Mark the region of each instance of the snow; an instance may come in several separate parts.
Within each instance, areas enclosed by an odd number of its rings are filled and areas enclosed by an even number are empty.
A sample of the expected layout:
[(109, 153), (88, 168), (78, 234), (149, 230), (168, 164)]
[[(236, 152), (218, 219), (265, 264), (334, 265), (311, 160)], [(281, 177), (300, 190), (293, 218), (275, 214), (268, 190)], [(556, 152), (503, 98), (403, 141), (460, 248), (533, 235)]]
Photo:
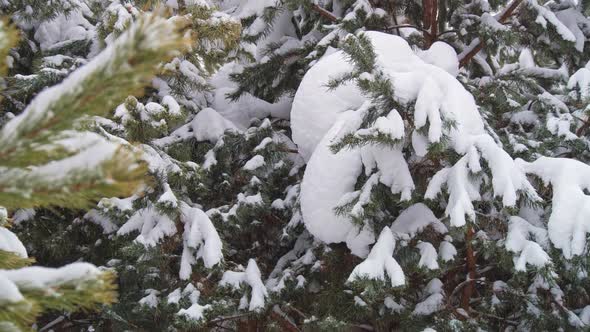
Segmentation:
[(135, 231), (140, 231), (140, 235), (136, 237), (135, 241), (144, 245), (147, 247), (151, 246), (155, 246), (166, 236), (170, 236), (176, 234), (176, 225), (168, 216), (159, 213), (154, 206), (151, 205), (139, 210), (129, 218), (129, 219), (117, 232), (118, 235), (126, 235)]
[(419, 249), (421, 257), (418, 263), (418, 267), (426, 267), (427, 269), (434, 270), (438, 269), (439, 267), (437, 260), (438, 255), (435, 248), (431, 243), (427, 242), (420, 242), (415, 246)]
[(191, 126), (195, 138), (199, 141), (209, 141), (213, 143), (217, 142), (217, 140), (223, 136), (226, 131), (238, 131), (234, 124), (223, 117), (212, 108), (205, 108), (198, 113), (191, 122)]
[(440, 245), (439, 246), (439, 255), (440, 259), (444, 262), (447, 262), (454, 259), (454, 258), (457, 254), (457, 250), (451, 242), (452, 238), (450, 236), (446, 236), (445, 241), (441, 241)]
[(162, 100), (162, 104), (167, 107), (168, 111), (171, 115), (178, 116), (182, 114), (181, 111), (179, 104), (176, 101), (172, 96), (167, 95), (165, 96), (164, 96)]
[(385, 281), (386, 272), (392, 287), (401, 286), (405, 284), (405, 276), (400, 266), (394, 258), (392, 257), (395, 246), (395, 240), (389, 227), (384, 227), (376, 243), (371, 250), (367, 258), (360, 264), (354, 268), (348, 279), (349, 282), (363, 278), (381, 280)]
[(178, 207), (178, 200), (168, 184), (167, 183), (163, 185), (164, 189), (164, 193), (159, 197), (157, 202), (171, 208), (175, 208)]
[(323, 57), (323, 58), (307, 71), (294, 97), (291, 112), (291, 124), (293, 141), (297, 144), (299, 152), (308, 162), (313, 152), (324, 136), (336, 121), (340, 113), (359, 108), (365, 100), (353, 82), (348, 82), (331, 91), (325, 86), (330, 79), (349, 72), (352, 68), (342, 51)]
[[(511, 251), (516, 253), (520, 253), (520, 256), (514, 258), (515, 268), (518, 271), (525, 271), (527, 264), (537, 267), (542, 267), (550, 262), (549, 255), (542, 249), (548, 247), (548, 242), (547, 231), (543, 228), (534, 226), (524, 219), (516, 216), (511, 216), (509, 222), (509, 226), (505, 244), (506, 248)], [(531, 237), (535, 241), (530, 241)]]
[(204, 317), (204, 312), (212, 307), (210, 306), (212, 305), (207, 305), (203, 306), (197, 303), (193, 303), (190, 307), (186, 309), (182, 309), (178, 311), (177, 315), (182, 316), (184, 316), (190, 319), (195, 321), (199, 321), (203, 319)]
[(417, 304), (413, 310), (412, 315), (429, 315), (440, 310), (444, 307), (444, 298), (443, 283), (438, 278), (434, 278), (425, 287), (423, 296), (425, 299)]
[(254, 195), (251, 195), (247, 196), (242, 193), (239, 193), (237, 197), (238, 201), (240, 204), (253, 205), (259, 205), (263, 203), (263, 199), (260, 192)]
[(586, 30), (590, 28), (590, 21), (576, 8), (570, 8), (555, 12), (555, 15), (560, 22), (568, 29), (574, 37), (575, 47), (578, 52), (583, 52), (586, 39), (586, 35), (582, 29)]
[(571, 90), (575, 89), (579, 89), (580, 97), (581, 99), (585, 99), (590, 98), (590, 60), (583, 69), (582, 67), (572, 75), (569, 79), (567, 84), (567, 88)]
[[(332, 153), (329, 146), (343, 135), (359, 127), (362, 119), (358, 112), (350, 111), (342, 114), (338, 121), (326, 135), (309, 161), (301, 185), (301, 195), (300, 200), (303, 219), (308, 230), (319, 239), (327, 243), (344, 242), (350, 232), (356, 233), (356, 228), (348, 218), (334, 213), (333, 208), (337, 205), (344, 194), (353, 191), (356, 181), (362, 170), (361, 156), (355, 151), (343, 150), (336, 154)], [(311, 125), (317, 121), (312, 121)]]
[(219, 111), (222, 116), (233, 123), (239, 130), (244, 130), (250, 126), (252, 119), (262, 119), (270, 116), (285, 119), (289, 119), (289, 113), (292, 99), (287, 96), (280, 98), (277, 102), (273, 104), (258, 98), (248, 93), (241, 96), (239, 100), (233, 102), (227, 98), (227, 95), (233, 92), (238, 88), (237, 84), (229, 79), (229, 74), (241, 71), (241, 66), (235, 62), (231, 62), (221, 67), (211, 79), (211, 84), (214, 89), (213, 96), (212, 107)]
[(253, 171), (259, 168), (264, 166), (266, 163), (263, 156), (259, 155), (256, 155), (246, 162), (246, 163), (242, 168), (247, 171)]
[(4, 227), (0, 227), (0, 251), (7, 251), (15, 254), (23, 258), (28, 258), (27, 252), (23, 244), (13, 232)]
[(457, 54), (455, 50), (448, 44), (444, 42), (438, 41), (431, 45), (429, 49), (424, 51), (418, 52), (418, 56), (425, 62), (436, 66), (446, 71), (451, 75), (455, 77), (459, 74), (459, 62)]
[(39, 42), (42, 51), (46, 51), (68, 44), (74, 41), (83, 40), (91, 40), (95, 35), (94, 27), (84, 16), (85, 13), (90, 13), (90, 10), (84, 2), (78, 2), (81, 7), (72, 9), (68, 14), (60, 14), (54, 19), (42, 22), (38, 26), (34, 35), (35, 40)]
[(404, 306), (403, 306), (398, 303), (392, 298), (388, 296), (384, 299), (384, 304), (393, 314), (393, 312), (397, 313), (401, 312), (404, 308)]
[(32, 219), (36, 216), (36, 211), (33, 209), (28, 208), (30, 209), (19, 209), (14, 212), (13, 217), (13, 224), (18, 225), (23, 222), (28, 221)]
[(0, 271), (0, 303), (4, 304), (8, 302), (18, 302), (24, 300), (23, 296), (20, 292), (16, 284), (7, 278), (3, 276)]
[(576, 38), (570, 29), (559, 20), (555, 13), (548, 9), (538, 4), (537, 0), (527, 0), (527, 4), (531, 7), (538, 12), (537, 21), (541, 23), (545, 29), (547, 22), (552, 24), (557, 33), (565, 40), (572, 42), (576, 42)]
[(242, 272), (227, 271), (223, 273), (222, 279), (219, 283), (219, 286), (229, 286), (237, 290), (243, 282), (249, 285), (251, 289), (251, 298), (249, 304), (249, 311), (256, 311), (262, 309), (264, 306), (266, 297), (268, 297), (268, 292), (264, 284), (261, 279), (261, 273), (254, 259), (250, 259), (247, 266), (246, 270)]
[(142, 298), (139, 300), (139, 304), (146, 306), (150, 308), (154, 308), (158, 306), (159, 300), (158, 296), (160, 293), (159, 291), (152, 289), (146, 289), (145, 292), (146, 296)]
[(553, 194), (551, 213), (548, 223), (548, 236), (555, 247), (561, 249), (565, 258), (569, 259), (576, 255), (584, 254), (586, 246), (586, 234), (590, 232), (590, 196), (585, 194), (584, 190), (590, 190), (590, 166), (572, 159), (542, 157), (531, 163), (518, 160), (520, 165), (526, 173), (535, 175), (541, 178), (546, 185), (551, 185)]
[(59, 268), (49, 268), (36, 266), (10, 270), (0, 270), (0, 280), (2, 280), (6, 286), (6, 280), (14, 284), (20, 288), (45, 290), (54, 287), (68, 283), (75, 283), (83, 281), (95, 279), (101, 272), (98, 268), (91, 264), (87, 263), (72, 263)]
[(588, 305), (584, 307), (579, 315), (580, 319), (584, 324), (589, 325), (590, 325), (590, 305)]
[(412, 133), (411, 140), (412, 146), (415, 152), (418, 157), (425, 157), (428, 152), (428, 138), (423, 135), (417, 131), (415, 129)]
[(431, 210), (423, 203), (417, 203), (405, 209), (394, 221), (391, 226), (391, 231), (395, 234), (397, 238), (406, 240), (411, 239), (417, 234), (423, 231), (426, 227), (431, 226), (438, 234), (444, 234), (448, 232), (446, 226), (438, 220)]
[(191, 266), (195, 263), (197, 259), (201, 258), (206, 268), (210, 268), (219, 263), (223, 258), (222, 250), (223, 245), (215, 227), (205, 212), (200, 209), (191, 207), (184, 203), (181, 204), (181, 220), (184, 224), (183, 243), (184, 246), (181, 258), (181, 265), (179, 275), (181, 279), (186, 280), (190, 278), (192, 270)]
[(519, 64), (520, 68), (532, 68), (536, 67), (536, 66), (531, 50), (528, 48), (523, 48), (519, 56)]
[(492, 31), (493, 32), (499, 32), (508, 30), (508, 27), (498, 22), (498, 20), (493, 16), (489, 13), (486, 12), (481, 15), (481, 24), (486, 28)]
[[(355, 254), (363, 257), (372, 238), (365, 233), (360, 233), (347, 217), (334, 214), (333, 208), (353, 191), (363, 165), (368, 173), (377, 168), (380, 182), (391, 187), (393, 193), (400, 193), (402, 200), (409, 200), (414, 184), (404, 157), (399, 147), (368, 146), (357, 149), (344, 149), (334, 154), (329, 147), (348, 133), (365, 134), (371, 130), (359, 129), (363, 115), (370, 106), (353, 82), (348, 82), (329, 92), (325, 86), (329, 79), (351, 71), (351, 66), (342, 52), (338, 51), (323, 58), (307, 72), (295, 96), (291, 113), (293, 138), (303, 156), (308, 162), (301, 187), (301, 209), (305, 226), (317, 238), (327, 243), (346, 242), (350, 248), (357, 234), (362, 235), (355, 245)], [(482, 171), (478, 159), (483, 158), (491, 168), (494, 194), (502, 197), (505, 206), (514, 206), (520, 193), (524, 193), (534, 198), (538, 197), (525, 175), (514, 163), (512, 159), (484, 130), (483, 122), (473, 98), (452, 75), (438, 67), (425, 62), (415, 54), (402, 38), (377, 32), (365, 32), (375, 48), (377, 68), (390, 78), (398, 101), (404, 105), (415, 101), (414, 125), (417, 129), (428, 125), (428, 135), (422, 140), (413, 133), (415, 144), (422, 154), (427, 153), (427, 144), (439, 142), (445, 134), (449, 139), (451, 148), (460, 154), (468, 154), (452, 167), (444, 168), (430, 181), (425, 198), (434, 198), (446, 183), (450, 196), (445, 214), (451, 216), (451, 225), (458, 226), (465, 224), (465, 214), (475, 221), (475, 214), (472, 201), (479, 199), (479, 182), (470, 175)], [(382, 119), (376, 125), (396, 138), (405, 138), (396, 111), (390, 113), (389, 120)], [(446, 130), (443, 125), (444, 121), (454, 121), (455, 127)], [(447, 47), (440, 45), (433, 50), (433, 54), (439, 54), (437, 50)]]
[(167, 296), (167, 303), (172, 304), (178, 304), (181, 298), (181, 289), (179, 288), (177, 288)]

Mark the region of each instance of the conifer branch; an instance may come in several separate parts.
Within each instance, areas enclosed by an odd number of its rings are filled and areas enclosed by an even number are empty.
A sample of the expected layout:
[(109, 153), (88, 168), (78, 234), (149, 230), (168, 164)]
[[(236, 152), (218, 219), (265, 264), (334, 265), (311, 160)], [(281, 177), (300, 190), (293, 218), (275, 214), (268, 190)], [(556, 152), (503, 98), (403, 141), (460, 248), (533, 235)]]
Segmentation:
[[(483, 41), (479, 38), (475, 38), (472, 42), (459, 56), (459, 66), (463, 67), (474, 57), (482, 50), (484, 46)], [(512, 16), (514, 12), (519, 6), (522, 2), (522, 0), (513, 0), (503, 11), (496, 16), (497, 21), (501, 24), (504, 24), (507, 19)]]

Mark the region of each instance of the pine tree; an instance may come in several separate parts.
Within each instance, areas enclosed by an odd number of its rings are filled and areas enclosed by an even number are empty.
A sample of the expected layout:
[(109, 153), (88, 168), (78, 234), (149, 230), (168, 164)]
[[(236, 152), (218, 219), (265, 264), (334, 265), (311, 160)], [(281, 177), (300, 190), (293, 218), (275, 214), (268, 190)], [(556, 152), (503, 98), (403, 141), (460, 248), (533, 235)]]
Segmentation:
[[(86, 130), (89, 116), (104, 114), (119, 96), (138, 90), (153, 73), (159, 61), (172, 55), (171, 50), (182, 48), (185, 41), (180, 38), (177, 26), (157, 17), (146, 16), (130, 27), (128, 31), (86, 65), (71, 74), (65, 81), (37, 95), (20, 114), (6, 123), (0, 132), (2, 163), (0, 187), (2, 247), (0, 251), (0, 275), (2, 299), (0, 306), (0, 329), (9, 331), (28, 330), (39, 314), (47, 310), (70, 311), (97, 309), (100, 305), (113, 303), (116, 298), (115, 274), (111, 271), (103, 271), (89, 263), (73, 263), (60, 268), (26, 267), (35, 261), (28, 257), (26, 248), (7, 227), (10, 220), (7, 212), (20, 208), (56, 207), (81, 208), (90, 206), (92, 202), (106, 195), (130, 195), (142, 185), (145, 166), (137, 160), (135, 151), (103, 136)], [(3, 22), (2, 29), (4, 55), (14, 43), (15, 30)]]
[[(94, 118), (93, 130), (104, 137), (137, 152), (146, 163), (151, 180), (142, 195), (131, 191), (126, 199), (107, 194), (91, 210), (22, 209), (13, 214), (14, 228), (40, 261), (60, 265), (79, 258), (117, 271), (120, 302), (100, 313), (89, 316), (87, 328), (145, 330), (397, 330), (581, 330), (590, 325), (587, 240), (588, 142), (590, 67), (588, 1), (541, 3), (535, 0), (515, 0), (508, 3), (452, 0), (394, 1), (349, 0), (187, 1), (162, 2), (170, 21), (182, 23), (194, 38), (190, 48), (162, 65), (150, 87), (142, 91), (118, 91), (107, 105), (112, 113)], [(154, 1), (68, 1), (57, 1), (52, 10), (34, 1), (9, 1), (4, 6), (29, 38), (9, 53), (13, 61), (2, 105), (18, 114), (42, 88), (61, 82), (132, 28), (139, 17), (157, 7)], [(59, 220), (57, 229), (51, 234), (33, 226)], [(39, 243), (50, 234), (55, 240), (45, 249)], [(37, 8), (34, 16), (26, 6)]]

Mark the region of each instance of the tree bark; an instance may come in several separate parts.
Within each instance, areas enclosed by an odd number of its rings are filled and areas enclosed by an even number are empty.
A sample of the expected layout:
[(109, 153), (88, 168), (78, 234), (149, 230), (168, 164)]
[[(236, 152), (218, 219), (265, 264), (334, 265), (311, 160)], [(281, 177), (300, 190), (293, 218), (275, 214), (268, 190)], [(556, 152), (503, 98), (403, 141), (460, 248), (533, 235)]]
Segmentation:
[(469, 312), (470, 304), (470, 300), (474, 292), (475, 285), (476, 271), (476, 263), (475, 254), (473, 248), (472, 243), (474, 232), (472, 226), (468, 224), (465, 237), (466, 249), (466, 271), (470, 282), (465, 287), (463, 291), (461, 302), (461, 307), (467, 312)]

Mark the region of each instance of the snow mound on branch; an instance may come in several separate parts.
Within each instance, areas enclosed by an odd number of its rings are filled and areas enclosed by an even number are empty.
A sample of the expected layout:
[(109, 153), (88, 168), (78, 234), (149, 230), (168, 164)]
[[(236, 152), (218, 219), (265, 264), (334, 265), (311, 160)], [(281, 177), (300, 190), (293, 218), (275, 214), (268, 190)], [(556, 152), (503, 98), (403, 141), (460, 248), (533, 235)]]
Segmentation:
[[(379, 32), (370, 31), (365, 34), (371, 41), (377, 57), (376, 62), (392, 80), (396, 96), (401, 103), (409, 103), (417, 99), (421, 100), (421, 111), (417, 111), (424, 119), (429, 118), (431, 120), (441, 113), (445, 116), (452, 117), (459, 122), (457, 132), (476, 134), (484, 133), (484, 127), (473, 98), (453, 76), (439, 67), (426, 62), (413, 52), (405, 40), (400, 37)], [(340, 113), (359, 108), (366, 100), (352, 81), (330, 90), (326, 86), (330, 79), (352, 71), (352, 66), (348, 61), (343, 51), (338, 51), (323, 58), (306, 73), (294, 98), (291, 113), (291, 124), (293, 132), (293, 139), (304, 157), (307, 161), (324, 135), (335, 122)], [(433, 50), (425, 51), (428, 57), (444, 54), (445, 61), (432, 61), (444, 68), (448, 68), (451, 50), (441, 45), (436, 45)]]
[(182, 210), (181, 219), (184, 224), (183, 244), (184, 246), (181, 259), (181, 266), (179, 274), (180, 278), (184, 280), (189, 279), (192, 272), (192, 267), (196, 262), (198, 258), (202, 258), (205, 267), (210, 268), (219, 263), (223, 259), (222, 248), (222, 243), (215, 227), (205, 212), (200, 209), (191, 207), (183, 202), (181, 208)]
[(553, 194), (551, 215), (548, 224), (548, 234), (549, 238), (556, 248), (562, 249), (565, 258), (569, 259), (576, 255), (584, 255), (586, 248), (586, 237), (590, 230), (590, 196), (584, 192), (590, 190), (590, 167), (583, 163), (572, 159), (542, 157), (531, 163), (520, 160), (516, 160), (527, 173), (539, 176), (546, 185), (551, 185)]
[(208, 141), (215, 143), (227, 131), (238, 131), (234, 124), (223, 117), (212, 108), (205, 108), (198, 113), (191, 122), (191, 127), (195, 137), (199, 141)]
[[(520, 253), (520, 256), (514, 258), (515, 269), (518, 271), (525, 271), (527, 263), (540, 268), (550, 262), (549, 255), (542, 249), (548, 246), (547, 231), (543, 228), (534, 226), (524, 219), (516, 216), (511, 216), (509, 223), (509, 227), (505, 245), (508, 250), (516, 253)], [(530, 241), (531, 237), (536, 241)]]
[(251, 290), (251, 297), (249, 305), (249, 311), (256, 311), (262, 309), (265, 304), (265, 300), (268, 296), (268, 292), (261, 278), (261, 273), (254, 259), (250, 259), (247, 266), (246, 270), (242, 272), (230, 271), (225, 271), (219, 284), (222, 287), (227, 286), (232, 288), (235, 290), (240, 289), (240, 286), (244, 283), (250, 286)]
[(353, 82), (346, 82), (330, 92), (326, 85), (330, 79), (351, 72), (352, 67), (341, 50), (323, 58), (306, 73), (295, 95), (291, 111), (291, 123), (293, 140), (297, 145), (300, 153), (307, 162), (320, 141), (336, 121), (341, 113), (359, 108), (365, 100), (356, 86)]
[(455, 50), (448, 43), (438, 41), (433, 43), (429, 49), (419, 53), (420, 58), (427, 63), (437, 66), (446, 71), (450, 74), (455, 77), (459, 74), (459, 62), (457, 54)]
[(411, 239), (418, 233), (424, 230), (426, 227), (431, 226), (438, 234), (445, 234), (449, 231), (446, 227), (424, 203), (417, 203), (404, 210), (396, 219), (391, 226), (391, 230), (398, 238), (405, 239)]
[(23, 244), (14, 233), (4, 227), (0, 227), (0, 251), (6, 251), (11, 252), (23, 258), (28, 258), (27, 252)]
[[(329, 145), (334, 141), (338, 140), (352, 128), (357, 129), (362, 120), (358, 112), (349, 111), (343, 114), (326, 135), (309, 161), (301, 186), (301, 210), (308, 229), (314, 236), (327, 243), (346, 241), (350, 233), (355, 233), (351, 236), (356, 238), (356, 228), (346, 216), (336, 215), (333, 210), (337, 205), (343, 195), (354, 190), (357, 178), (362, 173), (362, 165), (361, 156), (357, 151), (345, 150), (335, 154), (330, 151)], [(370, 238), (366, 245), (370, 244), (375, 240)], [(354, 246), (349, 242), (349, 247)]]
[(401, 286), (405, 284), (405, 277), (401, 267), (393, 257), (393, 253), (395, 246), (395, 239), (389, 227), (384, 227), (377, 242), (373, 247), (366, 260), (357, 266), (355, 268), (349, 277), (348, 282), (363, 278), (381, 280), (385, 281), (385, 272), (388, 274), (392, 287)]
[[(36, 266), (10, 270), (0, 270), (0, 294), (0, 299), (7, 298), (12, 301), (18, 301), (19, 295), (14, 291), (16, 290), (11, 284), (23, 289), (32, 290), (40, 290), (45, 291), (50, 288), (70, 283), (77, 283), (96, 279), (102, 272), (94, 265), (87, 263), (73, 263), (59, 268), (49, 268)], [(10, 296), (3, 295), (10, 290)]]
[[(354, 254), (364, 257), (368, 252), (368, 246), (375, 240), (372, 231), (366, 225), (360, 232), (347, 216), (335, 215), (334, 209), (345, 195), (352, 192), (363, 165), (370, 170), (376, 165), (380, 174), (380, 182), (392, 188), (394, 194), (400, 193), (403, 200), (410, 199), (414, 185), (400, 148), (379, 148), (368, 146), (356, 150), (344, 149), (335, 154), (329, 148), (348, 133), (355, 133), (360, 127), (368, 103), (352, 80), (330, 91), (326, 86), (330, 79), (354, 71), (342, 50), (326, 56), (310, 69), (303, 79), (294, 99), (291, 115), (293, 139), (302, 155), (308, 162), (301, 188), (301, 210), (306, 227), (317, 238), (327, 243), (346, 242)], [(386, 75), (392, 83), (397, 101), (402, 104), (415, 103), (414, 126), (418, 129), (428, 125), (427, 144), (440, 142), (444, 134), (448, 135), (451, 147), (462, 155), (472, 150), (473, 159), (485, 158), (492, 167), (492, 173), (499, 173), (503, 177), (494, 180), (494, 190), (499, 195), (507, 194), (506, 203), (513, 203), (516, 196), (515, 192), (525, 186), (524, 175), (515, 177), (504, 172), (512, 167), (499, 147), (491, 147), (474, 99), (449, 72), (426, 62), (413, 52), (407, 42), (400, 37), (378, 32), (366, 32), (365, 36), (371, 41), (376, 55), (376, 67)], [(470, 215), (473, 209), (471, 202), (475, 195), (461, 195), (459, 203), (465, 207), (459, 213)], [(438, 44), (428, 55), (432, 56), (441, 53), (449, 54), (450, 50)], [(445, 131), (442, 124), (444, 119), (455, 122), (454, 128)], [(439, 176), (440, 184), (433, 192), (437, 193), (448, 178)], [(411, 136), (404, 132), (396, 134), (401, 138)], [(478, 163), (473, 161), (468, 164), (476, 170)], [(464, 224), (464, 219), (458, 218), (456, 225)], [(388, 175), (393, 166), (398, 170)]]
[(580, 69), (573, 74), (568, 81), (567, 88), (571, 90), (575, 89), (579, 89), (580, 95), (582, 99), (590, 98), (590, 60), (584, 68)]
[(41, 50), (46, 51), (70, 44), (74, 41), (90, 40), (96, 35), (93, 25), (87, 20), (85, 16), (92, 17), (92, 12), (88, 6), (82, 2), (78, 2), (74, 8), (67, 14), (61, 14), (53, 19), (38, 24), (34, 37), (40, 44)]
[(153, 205), (149, 205), (149, 206), (138, 211), (133, 215), (129, 219), (117, 232), (118, 235), (126, 235), (136, 231), (140, 232), (135, 241), (142, 244), (147, 247), (152, 247), (157, 245), (163, 237), (174, 235), (176, 232), (176, 225), (167, 215), (159, 213)]
[(219, 114), (231, 122), (237, 127), (242, 130), (248, 129), (253, 119), (262, 119), (270, 116), (278, 118), (288, 119), (290, 110), (291, 101), (291, 97), (285, 96), (281, 98), (275, 103), (270, 103), (264, 100), (258, 98), (249, 93), (245, 93), (236, 101), (231, 100), (227, 95), (235, 92), (238, 88), (238, 84), (230, 80), (229, 74), (239, 72), (244, 69), (234, 61), (221, 67), (211, 79), (211, 84), (213, 88), (212, 107), (219, 111)]

